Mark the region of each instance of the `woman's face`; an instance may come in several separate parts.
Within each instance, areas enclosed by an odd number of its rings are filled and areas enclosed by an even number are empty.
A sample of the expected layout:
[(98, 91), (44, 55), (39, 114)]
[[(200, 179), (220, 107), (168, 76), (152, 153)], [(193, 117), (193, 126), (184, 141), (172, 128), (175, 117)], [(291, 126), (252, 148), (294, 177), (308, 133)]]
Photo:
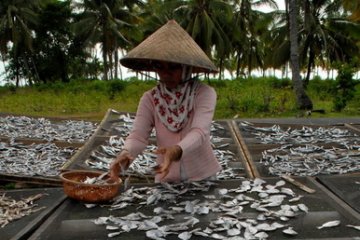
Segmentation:
[(161, 66), (156, 69), (156, 71), (158, 74), (161, 82), (165, 84), (167, 88), (174, 88), (178, 86), (178, 85), (182, 80), (182, 68), (180, 64), (165, 63), (161, 63)]

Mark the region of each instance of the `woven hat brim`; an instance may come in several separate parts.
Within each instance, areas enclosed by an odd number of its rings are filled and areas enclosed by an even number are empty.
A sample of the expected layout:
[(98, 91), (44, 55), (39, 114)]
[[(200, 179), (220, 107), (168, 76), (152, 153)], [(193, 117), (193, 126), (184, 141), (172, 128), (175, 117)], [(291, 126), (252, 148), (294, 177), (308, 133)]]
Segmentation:
[(218, 72), (216, 67), (204, 52), (184, 29), (174, 20), (171, 20), (155, 32), (133, 49), (124, 57), (120, 61), (122, 65), (136, 71), (154, 71), (152, 64), (155, 61), (163, 61), (181, 64), (193, 67), (193, 73), (199, 73), (203, 72), (210, 73), (214, 73)]
[[(154, 66), (154, 62), (156, 62), (165, 61), (162, 59), (158, 59), (160, 60), (154, 59), (128, 58), (124, 58), (120, 60), (120, 61), (122, 65), (135, 71), (156, 71), (153, 66)], [(212, 68), (208, 66), (204, 67), (199, 67), (199, 64), (188, 63), (187, 61), (186, 65), (184, 62), (166, 61), (167, 62), (176, 63), (192, 67), (192, 73), (216, 73), (218, 72), (216, 68), (217, 67)]]

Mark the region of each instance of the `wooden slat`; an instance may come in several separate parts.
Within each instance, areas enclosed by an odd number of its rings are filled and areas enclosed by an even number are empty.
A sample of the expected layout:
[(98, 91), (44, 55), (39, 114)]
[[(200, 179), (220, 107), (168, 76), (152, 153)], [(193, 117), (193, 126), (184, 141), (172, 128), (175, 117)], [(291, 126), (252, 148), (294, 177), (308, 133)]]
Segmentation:
[(345, 123), (344, 126), (352, 130), (353, 131), (358, 132), (356, 133), (360, 134), (360, 129), (356, 127), (355, 127), (350, 124)]
[(0, 174), (0, 180), (4, 182), (10, 182), (23, 183), (27, 185), (32, 185), (51, 186), (61, 186), (62, 184), (61, 180), (57, 178), (53, 177), (49, 177), (29, 176), (22, 176), (14, 174)]
[(250, 154), (248, 149), (246, 146), (245, 141), (244, 141), (238, 128), (235, 121), (230, 121), (229, 126), (230, 124), (230, 128), (234, 136), (235, 140), (239, 146), (245, 168), (249, 178), (254, 178), (259, 177), (259, 174), (253, 161), (252, 162), (251, 154)]
[(326, 187), (320, 183), (315, 179), (311, 177), (308, 177), (308, 179), (312, 182), (328, 196), (332, 201), (336, 203), (337, 206), (336, 207), (339, 211), (346, 215), (351, 217), (353, 221), (360, 221), (360, 214), (357, 212), (350, 206), (340, 198), (337, 196)]
[(71, 165), (73, 165), (87, 149), (92, 145), (99, 134), (97, 133), (105, 131), (104, 130), (104, 126), (107, 122), (112, 112), (112, 109), (108, 109), (108, 110), (101, 122), (93, 134), (83, 146), (72, 156), (70, 160), (65, 163), (61, 169), (61, 171), (67, 171)]
[(67, 197), (66, 195), (62, 195), (60, 198), (54, 199), (54, 201), (52, 205), (48, 207), (37, 217), (29, 224), (25, 227), (20, 230), (17, 234), (10, 239), (11, 240), (28, 239), (33, 232), (39, 227), (40, 227), (43, 222), (53, 213), (60, 204), (64, 202)]
[(289, 176), (283, 175), (280, 177), (292, 184), (296, 186), (302, 190), (308, 193), (315, 193), (315, 190), (311, 188), (292, 178)]

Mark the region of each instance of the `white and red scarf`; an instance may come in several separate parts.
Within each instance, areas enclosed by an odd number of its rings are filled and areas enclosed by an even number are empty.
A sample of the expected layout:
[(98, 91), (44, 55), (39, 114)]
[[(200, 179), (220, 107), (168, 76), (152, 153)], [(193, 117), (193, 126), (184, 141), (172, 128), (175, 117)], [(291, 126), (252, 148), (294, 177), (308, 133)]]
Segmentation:
[(165, 84), (160, 82), (152, 91), (153, 100), (155, 105), (155, 110), (161, 121), (170, 131), (177, 132), (181, 130), (187, 122), (193, 110), (194, 104), (194, 100), (197, 88), (200, 83), (196, 80), (191, 80), (183, 83), (179, 85), (175, 88), (171, 89), (166, 88)]

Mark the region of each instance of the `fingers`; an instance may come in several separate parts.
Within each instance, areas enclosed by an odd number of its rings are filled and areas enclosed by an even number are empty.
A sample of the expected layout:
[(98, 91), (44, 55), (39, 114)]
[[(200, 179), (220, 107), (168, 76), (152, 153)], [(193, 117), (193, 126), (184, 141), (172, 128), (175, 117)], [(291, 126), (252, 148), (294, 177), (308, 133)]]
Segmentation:
[(173, 161), (179, 161), (181, 157), (182, 153), (182, 149), (177, 145), (172, 145), (174, 146), (162, 147), (161, 147), (155, 150), (154, 153), (163, 155), (163, 162), (159, 165), (153, 168), (157, 174), (161, 174), (163, 179), (165, 177), (166, 177), (169, 172), (170, 167)]
[(158, 174), (162, 175), (162, 179), (167, 176), (168, 172), (169, 174), (169, 169), (172, 162), (167, 158), (164, 158), (163, 164), (162, 162), (161, 164), (156, 166), (153, 168), (157, 174)]
[(120, 171), (123, 172), (125, 172), (128, 168), (133, 158), (129, 153), (122, 153), (117, 156), (117, 157), (110, 165), (109, 174), (111, 179), (115, 179), (114, 180), (119, 178), (119, 175)]
[(111, 165), (109, 173), (111, 179), (113, 180), (117, 180), (119, 178), (120, 166), (115, 160)]
[(154, 151), (155, 154), (165, 154), (166, 152), (166, 148), (161, 147), (155, 150)]
[(162, 165), (162, 164), (158, 165), (157, 165), (153, 167), (153, 170), (158, 174), (162, 175), (161, 178), (162, 179), (166, 177), (169, 172), (169, 167), (165, 168)]

